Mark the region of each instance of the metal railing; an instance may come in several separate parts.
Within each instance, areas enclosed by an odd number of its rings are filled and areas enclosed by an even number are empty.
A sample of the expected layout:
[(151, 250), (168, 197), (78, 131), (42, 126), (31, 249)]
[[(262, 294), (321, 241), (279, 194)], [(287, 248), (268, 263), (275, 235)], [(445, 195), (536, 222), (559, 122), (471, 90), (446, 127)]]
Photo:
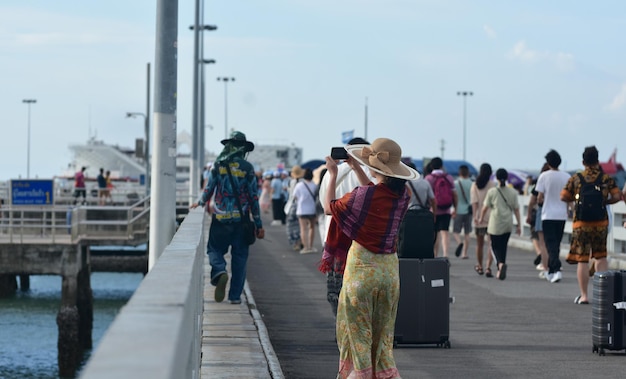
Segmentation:
[(75, 244), (81, 242), (88, 242), (92, 245), (96, 244), (116, 244), (135, 245), (147, 242), (149, 222), (150, 197), (146, 196), (127, 206), (63, 206), (59, 205), (49, 206), (5, 206), (0, 209), (0, 241), (19, 244), (30, 243), (64, 243)]

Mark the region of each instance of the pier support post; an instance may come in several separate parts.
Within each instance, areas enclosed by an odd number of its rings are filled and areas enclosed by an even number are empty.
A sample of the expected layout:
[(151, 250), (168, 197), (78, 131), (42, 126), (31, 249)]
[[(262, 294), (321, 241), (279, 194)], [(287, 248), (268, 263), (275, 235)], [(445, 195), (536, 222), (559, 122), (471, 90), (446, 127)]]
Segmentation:
[(59, 375), (63, 377), (75, 375), (82, 358), (84, 349), (92, 347), (93, 302), (90, 284), (90, 271), (88, 263), (87, 247), (79, 245), (67, 248), (63, 250), (62, 296), (60, 309), (57, 316), (58, 336), (58, 361)]
[(15, 275), (9, 274), (2, 274), (0, 277), (0, 298), (8, 297), (14, 294), (17, 289), (17, 284)]
[(30, 290), (30, 275), (26, 274), (23, 274), (19, 276), (20, 280), (20, 287), (21, 291), (26, 291)]
[(91, 269), (87, 259), (88, 253), (88, 246), (79, 246), (81, 257), (83, 263), (82, 268), (78, 274), (77, 281), (78, 279), (77, 306), (79, 317), (79, 336), (80, 344), (83, 349), (91, 349), (93, 344), (92, 341), (93, 317), (93, 295), (90, 282)]
[(62, 303), (59, 311), (57, 315), (58, 337), (58, 341), (57, 345), (58, 351), (58, 361), (59, 375), (62, 377), (74, 377), (82, 354), (82, 349), (79, 342), (79, 313), (76, 305), (77, 291), (77, 281), (75, 275), (63, 275), (62, 280)]

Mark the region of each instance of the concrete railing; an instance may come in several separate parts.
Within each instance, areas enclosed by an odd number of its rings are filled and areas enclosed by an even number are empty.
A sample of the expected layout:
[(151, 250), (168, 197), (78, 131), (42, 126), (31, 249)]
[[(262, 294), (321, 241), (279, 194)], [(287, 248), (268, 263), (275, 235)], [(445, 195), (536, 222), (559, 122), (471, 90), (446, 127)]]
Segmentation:
[[(610, 224), (609, 234), (607, 238), (607, 251), (612, 255), (626, 258), (626, 230), (623, 226), (624, 221), (626, 221), (626, 204), (622, 201), (610, 206), (609, 218)], [(519, 201), (521, 217), (523, 224), (523, 235), (530, 236), (530, 227), (525, 222), (530, 196), (519, 196)], [(566, 223), (562, 243), (569, 244), (571, 239), (572, 229), (572, 221), (570, 218)]]
[(134, 379), (139, 377), (155, 379), (164, 378), (199, 378), (202, 329), (204, 253), (205, 245), (203, 229), (205, 212), (200, 208), (189, 213), (166, 249), (107, 331), (81, 374), (79, 378), (92, 379), (103, 378)]

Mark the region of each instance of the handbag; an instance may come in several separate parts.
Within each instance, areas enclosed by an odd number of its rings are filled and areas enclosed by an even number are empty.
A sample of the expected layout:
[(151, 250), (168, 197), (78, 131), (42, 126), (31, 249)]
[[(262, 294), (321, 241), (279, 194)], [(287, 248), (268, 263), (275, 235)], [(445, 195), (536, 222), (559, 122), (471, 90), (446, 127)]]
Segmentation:
[(536, 224), (537, 212), (538, 212), (537, 208), (533, 208), (531, 209), (530, 218), (530, 223), (529, 223), (531, 227), (534, 227)]
[(229, 164), (226, 162), (226, 166), (232, 188), (236, 198), (237, 206), (241, 216), (241, 225), (243, 238), (247, 245), (252, 245), (256, 240), (256, 230), (255, 225), (250, 218), (248, 211), (244, 214), (242, 210), (238, 192), (233, 180)]

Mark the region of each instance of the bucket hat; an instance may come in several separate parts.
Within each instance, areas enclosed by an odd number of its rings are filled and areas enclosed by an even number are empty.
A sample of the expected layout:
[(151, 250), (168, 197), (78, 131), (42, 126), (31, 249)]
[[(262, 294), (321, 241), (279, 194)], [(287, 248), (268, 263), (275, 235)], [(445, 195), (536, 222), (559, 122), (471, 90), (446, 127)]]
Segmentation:
[(254, 144), (246, 139), (246, 137), (244, 133), (237, 131), (233, 131), (230, 136), (230, 138), (222, 140), (221, 143), (225, 145), (229, 143), (239, 147), (243, 146), (248, 153), (254, 150)]

